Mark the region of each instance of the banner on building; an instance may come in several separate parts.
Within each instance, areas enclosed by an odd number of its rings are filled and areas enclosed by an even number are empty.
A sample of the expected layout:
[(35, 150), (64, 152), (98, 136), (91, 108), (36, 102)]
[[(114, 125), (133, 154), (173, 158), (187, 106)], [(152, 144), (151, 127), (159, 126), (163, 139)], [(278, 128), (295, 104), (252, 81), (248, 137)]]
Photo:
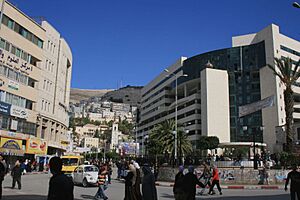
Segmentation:
[(7, 138), (1, 137), (0, 148), (0, 152), (6, 155), (15, 155), (20, 156), (24, 155), (24, 152), (22, 148), (22, 140), (17, 139)]
[(242, 106), (239, 106), (239, 117), (242, 117), (258, 111), (268, 107), (270, 107), (274, 105), (275, 96), (273, 95), (266, 98), (256, 102)]
[(8, 87), (14, 90), (19, 90), (19, 83), (11, 80), (9, 80), (8, 85)]
[(3, 102), (0, 102), (0, 112), (1, 114), (10, 115), (11, 105)]
[(13, 116), (25, 119), (28, 118), (28, 113), (25, 108), (20, 107), (13, 105), (11, 105), (10, 115)]
[(47, 155), (47, 142), (43, 140), (35, 138), (31, 138), (27, 140), (26, 151), (27, 154), (34, 154), (43, 155)]

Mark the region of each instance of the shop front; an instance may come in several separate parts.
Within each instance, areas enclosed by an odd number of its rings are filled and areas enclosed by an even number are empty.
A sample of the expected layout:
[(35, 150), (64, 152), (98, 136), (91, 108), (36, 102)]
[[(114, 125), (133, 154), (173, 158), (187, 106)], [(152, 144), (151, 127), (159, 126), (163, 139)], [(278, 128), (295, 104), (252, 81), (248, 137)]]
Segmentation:
[(41, 171), (43, 171), (45, 168), (48, 162), (49, 158), (49, 156), (47, 156), (47, 143), (45, 140), (37, 138), (29, 138), (26, 143), (26, 155), (31, 155), (36, 164), (36, 166), (34, 166), (34, 169)]

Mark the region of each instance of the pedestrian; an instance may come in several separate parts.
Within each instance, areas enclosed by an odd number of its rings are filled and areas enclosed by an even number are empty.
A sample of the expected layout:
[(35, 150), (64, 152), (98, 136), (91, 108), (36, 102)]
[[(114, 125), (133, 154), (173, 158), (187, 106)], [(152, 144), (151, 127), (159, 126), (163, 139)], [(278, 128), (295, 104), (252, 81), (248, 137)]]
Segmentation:
[(202, 164), (204, 165), (203, 173), (202, 174), (199, 178), (199, 181), (202, 177), (204, 180), (204, 189), (203, 187), (199, 193), (201, 196), (204, 193), (205, 189), (205, 188), (208, 184), (209, 187), (211, 187), (211, 183), (210, 180), (212, 176), (211, 173), (210, 168), (206, 163)]
[(61, 158), (57, 157), (52, 157), (50, 160), (49, 164), (50, 170), (53, 175), (50, 179), (49, 183), (49, 187), (48, 196), (47, 200), (74, 200), (74, 193), (73, 195), (74, 185), (72, 179), (63, 174), (61, 170), (62, 170), (62, 162)]
[(215, 185), (217, 185), (218, 190), (220, 195), (222, 195), (222, 193), (219, 181), (220, 181), (218, 169), (216, 165), (214, 165), (213, 168), (212, 180), (212, 184), (211, 186), (208, 194), (214, 195), (212, 194), (214, 194), (213, 190)]
[(3, 158), (0, 154), (0, 199), (2, 199), (2, 183), (6, 174), (6, 170), (7, 171), (3, 163)]
[(21, 188), (21, 183), (22, 169), (21, 169), (19, 160), (17, 160), (14, 167), (13, 167), (11, 171), (11, 175), (13, 179), (12, 184), (12, 189), (16, 188), (15, 187), (16, 182), (17, 182), (19, 191)]
[(183, 178), (184, 180), (184, 173), (183, 175), (184, 167), (182, 166), (179, 167), (179, 171), (176, 175), (175, 178), (175, 182), (173, 187), (173, 191), (175, 199), (176, 200), (184, 200), (185, 196), (184, 195), (183, 184), (184, 186)]
[(100, 173), (98, 177), (98, 190), (94, 198), (96, 200), (100, 199), (104, 199), (104, 200), (108, 199), (108, 198), (105, 193), (104, 191), (108, 188), (108, 171), (104, 168), (106, 167), (102, 167), (102, 170), (101, 168)]
[(138, 200), (142, 200), (142, 197), (140, 189), (141, 179), (140, 167), (138, 163), (136, 162), (134, 162), (134, 166), (136, 170), (136, 178), (134, 186), (134, 192), (137, 199)]
[(296, 198), (296, 193), (297, 195), (298, 200), (300, 200), (300, 172), (297, 171), (297, 166), (295, 165), (292, 166), (292, 171), (288, 173), (288, 174), (285, 185), (285, 191), (287, 191), (287, 187), (289, 183), (290, 179), (291, 181), (290, 188), (290, 192), (291, 200), (295, 200)]
[(194, 168), (193, 166), (189, 166), (188, 169), (188, 173), (185, 175), (183, 180), (184, 184), (183, 188), (185, 195), (185, 200), (195, 200), (196, 190), (196, 185), (198, 185), (203, 188), (204, 186), (198, 179), (196, 175), (194, 173)]
[(125, 177), (124, 176), (125, 182), (125, 196), (124, 200), (137, 200), (136, 195), (135, 197), (134, 186), (136, 178), (136, 171), (133, 165), (131, 163), (129, 166), (129, 169)]
[(157, 200), (157, 192), (155, 184), (155, 177), (150, 168), (148, 164), (145, 164), (142, 169), (144, 174), (143, 180), (142, 183), (142, 188), (143, 200)]

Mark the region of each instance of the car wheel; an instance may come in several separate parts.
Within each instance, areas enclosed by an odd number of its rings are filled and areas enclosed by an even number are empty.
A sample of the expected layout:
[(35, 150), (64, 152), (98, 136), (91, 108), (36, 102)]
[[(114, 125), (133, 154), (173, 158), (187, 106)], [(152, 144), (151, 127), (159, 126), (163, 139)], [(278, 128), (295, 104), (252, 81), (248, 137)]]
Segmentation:
[(87, 187), (88, 185), (87, 179), (85, 178), (84, 178), (82, 183), (83, 187)]

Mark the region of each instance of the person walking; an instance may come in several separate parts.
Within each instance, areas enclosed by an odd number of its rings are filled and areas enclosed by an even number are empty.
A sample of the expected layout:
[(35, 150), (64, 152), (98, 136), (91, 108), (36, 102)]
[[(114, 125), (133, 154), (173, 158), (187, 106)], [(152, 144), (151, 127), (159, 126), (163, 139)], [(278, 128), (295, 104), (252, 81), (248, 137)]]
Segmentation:
[(136, 178), (134, 186), (134, 192), (137, 199), (138, 200), (142, 200), (142, 197), (140, 189), (141, 179), (140, 167), (138, 163), (136, 162), (133, 163), (133, 164), (136, 170)]
[(184, 167), (182, 166), (179, 167), (179, 171), (176, 175), (175, 178), (175, 182), (173, 187), (173, 191), (175, 199), (176, 200), (184, 200), (185, 196), (184, 195), (183, 187), (184, 183), (183, 181), (184, 177), (183, 170), (184, 172)]
[(74, 185), (72, 179), (68, 177), (64, 174), (62, 172), (62, 162), (61, 158), (57, 157), (52, 157), (50, 160), (49, 164), (50, 170), (53, 175), (50, 179), (49, 184), (48, 196), (47, 200), (74, 200), (74, 193), (73, 195)]
[(13, 179), (12, 184), (12, 189), (14, 189), (16, 184), (17, 181), (19, 191), (21, 188), (21, 183), (22, 169), (21, 169), (19, 160), (17, 160), (14, 167), (12, 168), (11, 175)]
[(296, 200), (296, 193), (297, 195), (298, 200), (300, 200), (300, 172), (297, 171), (297, 166), (295, 165), (292, 166), (292, 171), (288, 173), (288, 174), (285, 185), (285, 191), (287, 191), (287, 187), (289, 183), (290, 179), (291, 181), (290, 188), (290, 192), (291, 200)]
[(196, 175), (194, 173), (194, 168), (193, 166), (189, 166), (188, 169), (188, 173), (184, 176), (183, 181), (183, 190), (185, 194), (185, 200), (195, 200), (196, 190), (196, 185), (198, 185), (203, 188), (204, 186), (198, 179)]
[(103, 167), (98, 177), (98, 185), (99, 187), (97, 192), (94, 198), (96, 200), (100, 199), (104, 199), (104, 200), (108, 199), (108, 198), (104, 192), (108, 187), (108, 174), (109, 172), (105, 169), (107, 168)]
[(157, 192), (155, 184), (155, 177), (150, 168), (148, 164), (145, 164), (142, 169), (144, 174), (144, 175), (142, 183), (142, 190), (143, 200), (157, 200)]
[(200, 195), (204, 195), (203, 194), (205, 190), (205, 188), (208, 184), (209, 187), (211, 187), (211, 183), (210, 180), (212, 176), (211, 173), (210, 168), (206, 163), (202, 164), (204, 165), (203, 173), (202, 174), (199, 178), (199, 181), (202, 177), (204, 180), (204, 189), (203, 187), (199, 193)]
[(208, 194), (209, 194), (213, 195), (214, 193), (213, 189), (216, 184), (218, 189), (218, 190), (221, 196), (222, 194), (222, 193), (219, 181), (220, 181), (218, 169), (216, 165), (214, 165), (213, 169), (212, 180), (212, 184), (211, 186)]
[(7, 169), (6, 169), (4, 164), (3, 163), (3, 158), (0, 154), (0, 199), (2, 199), (2, 183), (6, 174)]
[(129, 166), (129, 169), (126, 176), (124, 177), (125, 181), (125, 196), (124, 200), (137, 200), (136, 195), (135, 197), (134, 186), (136, 178), (136, 171), (133, 165), (131, 163)]

